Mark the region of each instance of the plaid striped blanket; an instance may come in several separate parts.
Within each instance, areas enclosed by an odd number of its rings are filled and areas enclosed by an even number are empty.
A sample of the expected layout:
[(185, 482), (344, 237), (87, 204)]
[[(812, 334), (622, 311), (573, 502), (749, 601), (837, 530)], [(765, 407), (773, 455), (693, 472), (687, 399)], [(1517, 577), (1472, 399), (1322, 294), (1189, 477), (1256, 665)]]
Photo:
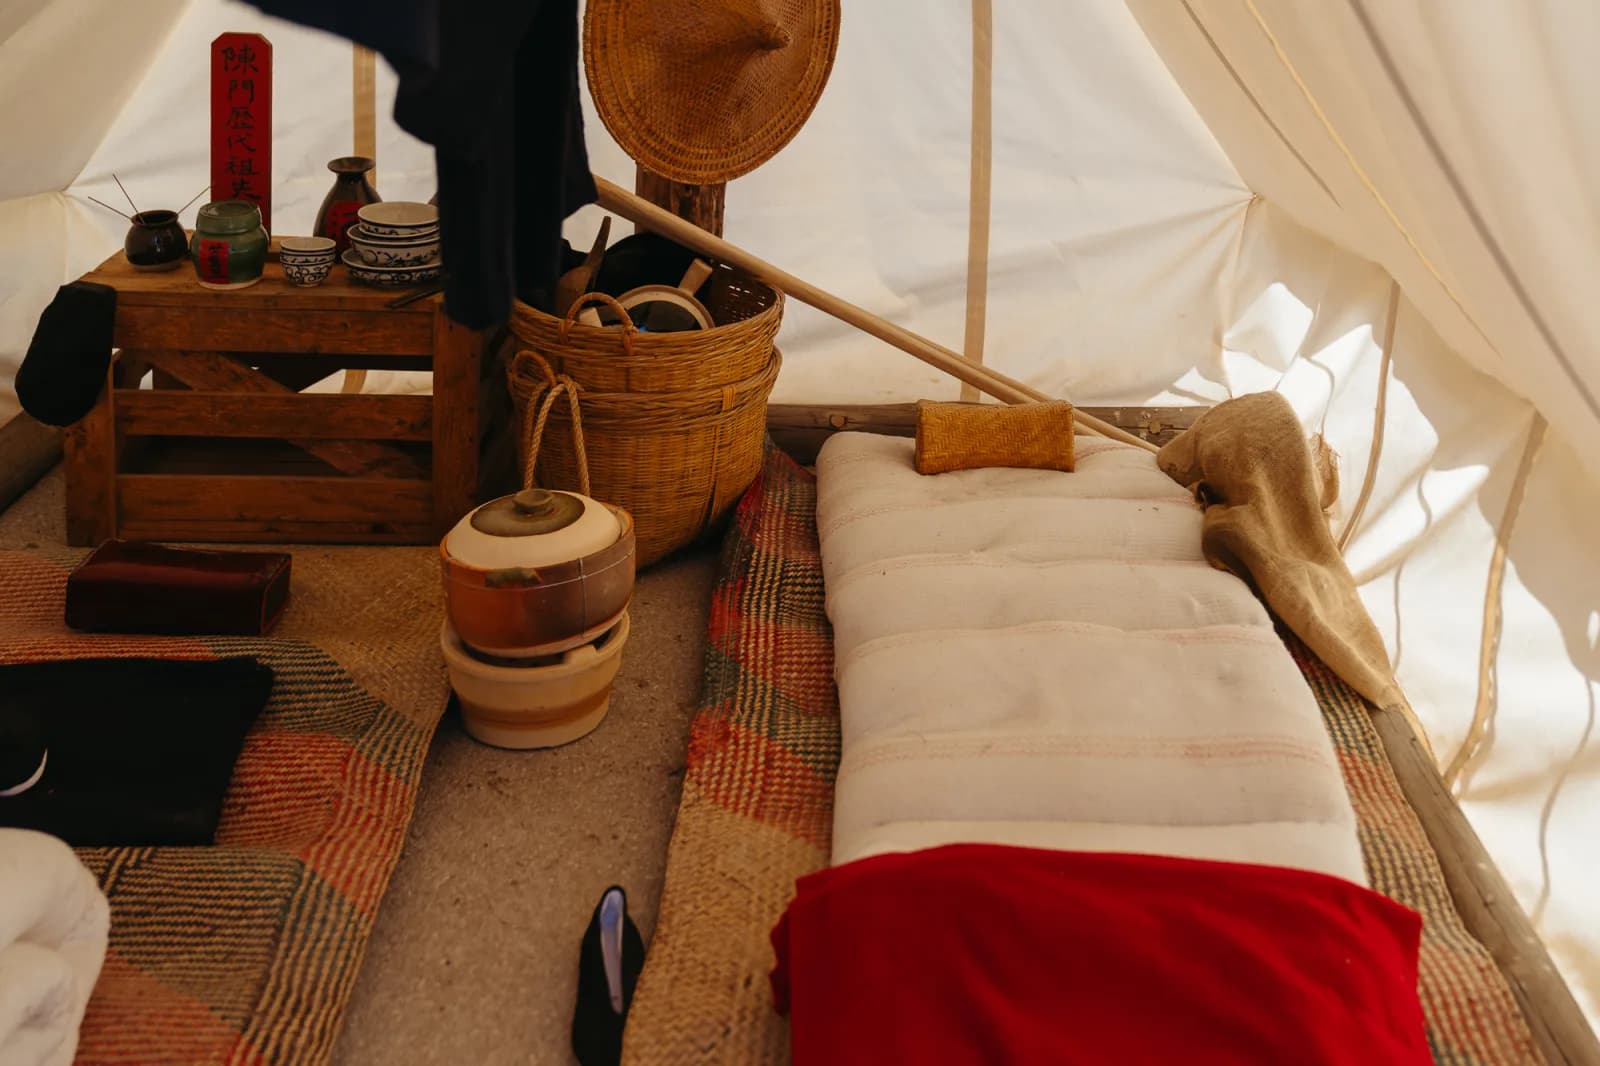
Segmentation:
[[(828, 864), (833, 791), (839, 751), (832, 636), (824, 612), (813, 478), (780, 452), (769, 450), (764, 469), (739, 506), (724, 548), (709, 632), (703, 705), (693, 724), (689, 757), (656, 930), (632, 1007), (625, 1039), (624, 1062), (641, 1066), (698, 1063), (787, 1063), (788, 1025), (771, 1007), (767, 976), (774, 962), (768, 936), (794, 892), (794, 880)], [(1423, 915), (1419, 989), (1435, 1061), (1454, 1066), (1538, 1063), (1531, 1036), (1492, 957), (1462, 926), (1420, 823), (1405, 802), (1368, 717), (1367, 704), (1290, 637), (1287, 641), (1322, 710), (1356, 814), (1371, 886)]]
[(448, 695), (434, 629), (439, 615), (436, 561), (426, 549), (297, 549), (290, 610), (273, 639), (199, 639), (74, 635), (61, 622), (66, 575), (80, 552), (0, 553), (0, 663), (87, 656), (157, 656), (190, 659), (252, 654), (271, 666), (277, 675), (272, 698), (246, 742), (235, 768), (214, 847), (80, 848), (79, 855), (99, 879), (113, 910), (109, 953), (81, 1028), (79, 1064), (322, 1063), (329, 1058), (388, 879), (399, 857), (429, 741)]

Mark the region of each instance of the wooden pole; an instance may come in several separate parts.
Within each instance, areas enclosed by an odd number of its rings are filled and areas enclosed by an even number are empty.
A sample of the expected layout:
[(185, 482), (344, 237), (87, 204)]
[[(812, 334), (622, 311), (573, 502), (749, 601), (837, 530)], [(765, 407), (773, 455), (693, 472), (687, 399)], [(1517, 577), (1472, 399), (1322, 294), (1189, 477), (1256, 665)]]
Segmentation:
[[(352, 98), (353, 154), (376, 160), (376, 54), (364, 47), (354, 44), (352, 54)], [(342, 393), (358, 394), (363, 390), (367, 375), (366, 369), (346, 369), (343, 376)], [(368, 174), (368, 180), (376, 187), (377, 171), (375, 166)]]
[[(992, 89), (993, 21), (991, 0), (972, 0), (972, 85), (970, 150), (969, 237), (967, 260), (966, 314), (963, 350), (968, 360), (983, 364), (986, 323), (988, 267), (991, 220), (992, 149)], [(970, 384), (963, 384), (961, 400), (975, 402), (978, 398), (977, 389)]]
[(694, 185), (671, 180), (638, 166), (636, 170), (636, 193), (644, 199), (714, 235), (722, 236), (724, 225), (726, 184)]
[[(1053, 397), (982, 365), (972, 363), (959, 354), (827, 292), (722, 239), (708, 233), (597, 175), (598, 202), (606, 209), (710, 257), (737, 266), (800, 301), (825, 312), (920, 359), (995, 398), (1008, 403), (1049, 402)], [(1148, 442), (1080, 411), (1075, 413), (1075, 423), (1083, 428), (1151, 452), (1160, 450)]]

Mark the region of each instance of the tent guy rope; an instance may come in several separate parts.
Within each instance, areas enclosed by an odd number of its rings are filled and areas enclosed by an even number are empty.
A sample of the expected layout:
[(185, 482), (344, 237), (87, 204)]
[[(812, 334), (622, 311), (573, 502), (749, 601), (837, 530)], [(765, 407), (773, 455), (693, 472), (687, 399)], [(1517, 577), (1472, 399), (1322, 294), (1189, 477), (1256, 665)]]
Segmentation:
[[(967, 358), (807, 282), (625, 190), (597, 175), (595, 179), (598, 204), (636, 224), (656, 231), (700, 253), (742, 268), (791, 296), (892, 345), (991, 396), (1008, 403), (1046, 402), (1056, 398)], [(1093, 432), (1153, 452), (1160, 450), (1152, 443), (1081, 411), (1075, 411), (1075, 423)]]

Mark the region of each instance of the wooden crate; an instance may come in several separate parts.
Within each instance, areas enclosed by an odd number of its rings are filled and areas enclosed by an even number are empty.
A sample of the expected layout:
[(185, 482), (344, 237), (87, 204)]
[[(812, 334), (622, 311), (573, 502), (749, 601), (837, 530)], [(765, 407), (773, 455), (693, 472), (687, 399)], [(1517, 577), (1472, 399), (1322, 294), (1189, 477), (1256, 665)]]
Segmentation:
[[(69, 430), (66, 441), (67, 533), (71, 545), (92, 545), (110, 537), (177, 541), (427, 543), (440, 537), (476, 500), (480, 436), (479, 393), (484, 338), (448, 319), (437, 295), (391, 309), (396, 292), (350, 284), (341, 266), (320, 286), (305, 289), (285, 282), (274, 249), (261, 282), (239, 291), (204, 290), (189, 267), (158, 274), (135, 272), (119, 252), (83, 279), (117, 289), (114, 344), (119, 350), (96, 408)], [(433, 396), (307, 393), (299, 390), (346, 369), (432, 370)], [(155, 388), (138, 387), (148, 375)]]

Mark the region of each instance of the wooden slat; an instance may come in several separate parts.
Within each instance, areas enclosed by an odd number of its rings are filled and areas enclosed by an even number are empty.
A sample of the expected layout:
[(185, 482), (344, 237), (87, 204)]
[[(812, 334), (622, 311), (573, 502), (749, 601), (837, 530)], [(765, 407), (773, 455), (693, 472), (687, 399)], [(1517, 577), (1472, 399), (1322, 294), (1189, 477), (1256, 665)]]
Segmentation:
[(4, 511), (13, 501), (20, 497), (61, 459), (63, 452), (63, 430), (41, 423), (28, 414), (20, 412), (0, 427), (0, 512)]
[(316, 376), (310, 380), (320, 380), (346, 369), (373, 369), (411, 371), (429, 371), (432, 363), (431, 351), (426, 354), (396, 355), (340, 354), (268, 353), (254, 352), (242, 357), (246, 362), (280, 380), (279, 371), (295, 374), (316, 372)]
[(349, 523), (281, 521), (267, 522), (209, 522), (165, 520), (146, 522), (123, 522), (118, 534), (126, 539), (203, 543), (273, 543), (306, 544), (329, 543), (418, 545), (434, 543), (437, 539), (432, 531), (431, 521), (422, 523)]
[(238, 290), (211, 290), (199, 286), (193, 266), (184, 265), (173, 271), (152, 273), (135, 271), (119, 250), (83, 279), (117, 288), (117, 315), (130, 308), (226, 309), (251, 313), (304, 310), (380, 311), (389, 316), (415, 318), (426, 328), (438, 297), (426, 298), (392, 310), (387, 305), (407, 291), (353, 284), (344, 268), (337, 266), (323, 283), (309, 288), (288, 283), (277, 260), (277, 243), (275, 238), (260, 282)]
[(117, 477), (118, 513), (127, 526), (164, 524), (175, 522), (259, 523), (342, 523), (380, 527), (430, 522), (433, 495), (429, 481), (382, 478), (139, 474), (124, 474)]
[(302, 394), (275, 395), (209, 391), (185, 391), (117, 390), (116, 403), (118, 428), (132, 435), (298, 438), (309, 439), (372, 439), (423, 441), (432, 439), (432, 399), (426, 396), (382, 395)]
[(445, 315), (441, 306), (434, 320), (433, 418), (432, 481), (434, 488), (433, 517), (436, 531), (441, 537), (473, 506), (478, 483), (479, 441), (480, 427), (478, 413), (480, 363), (484, 340), (480, 334), (456, 323)]
[(1409, 806), (1414, 810), (1436, 855), (1451, 897), (1469, 932), (1487, 948), (1506, 980), (1547, 1063), (1600, 1065), (1600, 1046), (1537, 933), (1444, 783), (1414, 730), (1401, 714), (1386, 709), (1373, 711), (1372, 720)]
[(382, 353), (424, 355), (431, 353), (431, 320), (427, 317), (391, 313), (359, 313), (348, 310), (288, 310), (241, 313), (240, 309), (228, 307), (187, 306), (175, 314), (172, 308), (125, 305), (119, 292), (113, 342), (119, 347), (139, 349), (187, 349), (235, 352)]
[[(912, 403), (875, 405), (813, 405), (771, 404), (768, 408), (768, 428), (775, 443), (802, 464), (810, 464), (829, 435), (839, 431), (856, 431), (906, 437), (915, 436), (916, 405)], [(1078, 409), (1160, 446), (1192, 424), (1207, 408), (1203, 406), (1164, 407), (1083, 407)]]
[(114, 361), (106, 376), (106, 383), (94, 407), (85, 417), (68, 429), (65, 440), (66, 513), (67, 541), (72, 546), (94, 546), (116, 534), (117, 498), (116, 470), (117, 466), (116, 435), (113, 417), (116, 370)]
[[(142, 358), (195, 390), (292, 396), (301, 396), (249, 366), (213, 351), (150, 351), (142, 353)], [(379, 443), (356, 440), (322, 440), (294, 438), (284, 434), (269, 434), (288, 437), (292, 443), (344, 473), (359, 476), (379, 474), (399, 478), (421, 478), (425, 473), (409, 455)]]

